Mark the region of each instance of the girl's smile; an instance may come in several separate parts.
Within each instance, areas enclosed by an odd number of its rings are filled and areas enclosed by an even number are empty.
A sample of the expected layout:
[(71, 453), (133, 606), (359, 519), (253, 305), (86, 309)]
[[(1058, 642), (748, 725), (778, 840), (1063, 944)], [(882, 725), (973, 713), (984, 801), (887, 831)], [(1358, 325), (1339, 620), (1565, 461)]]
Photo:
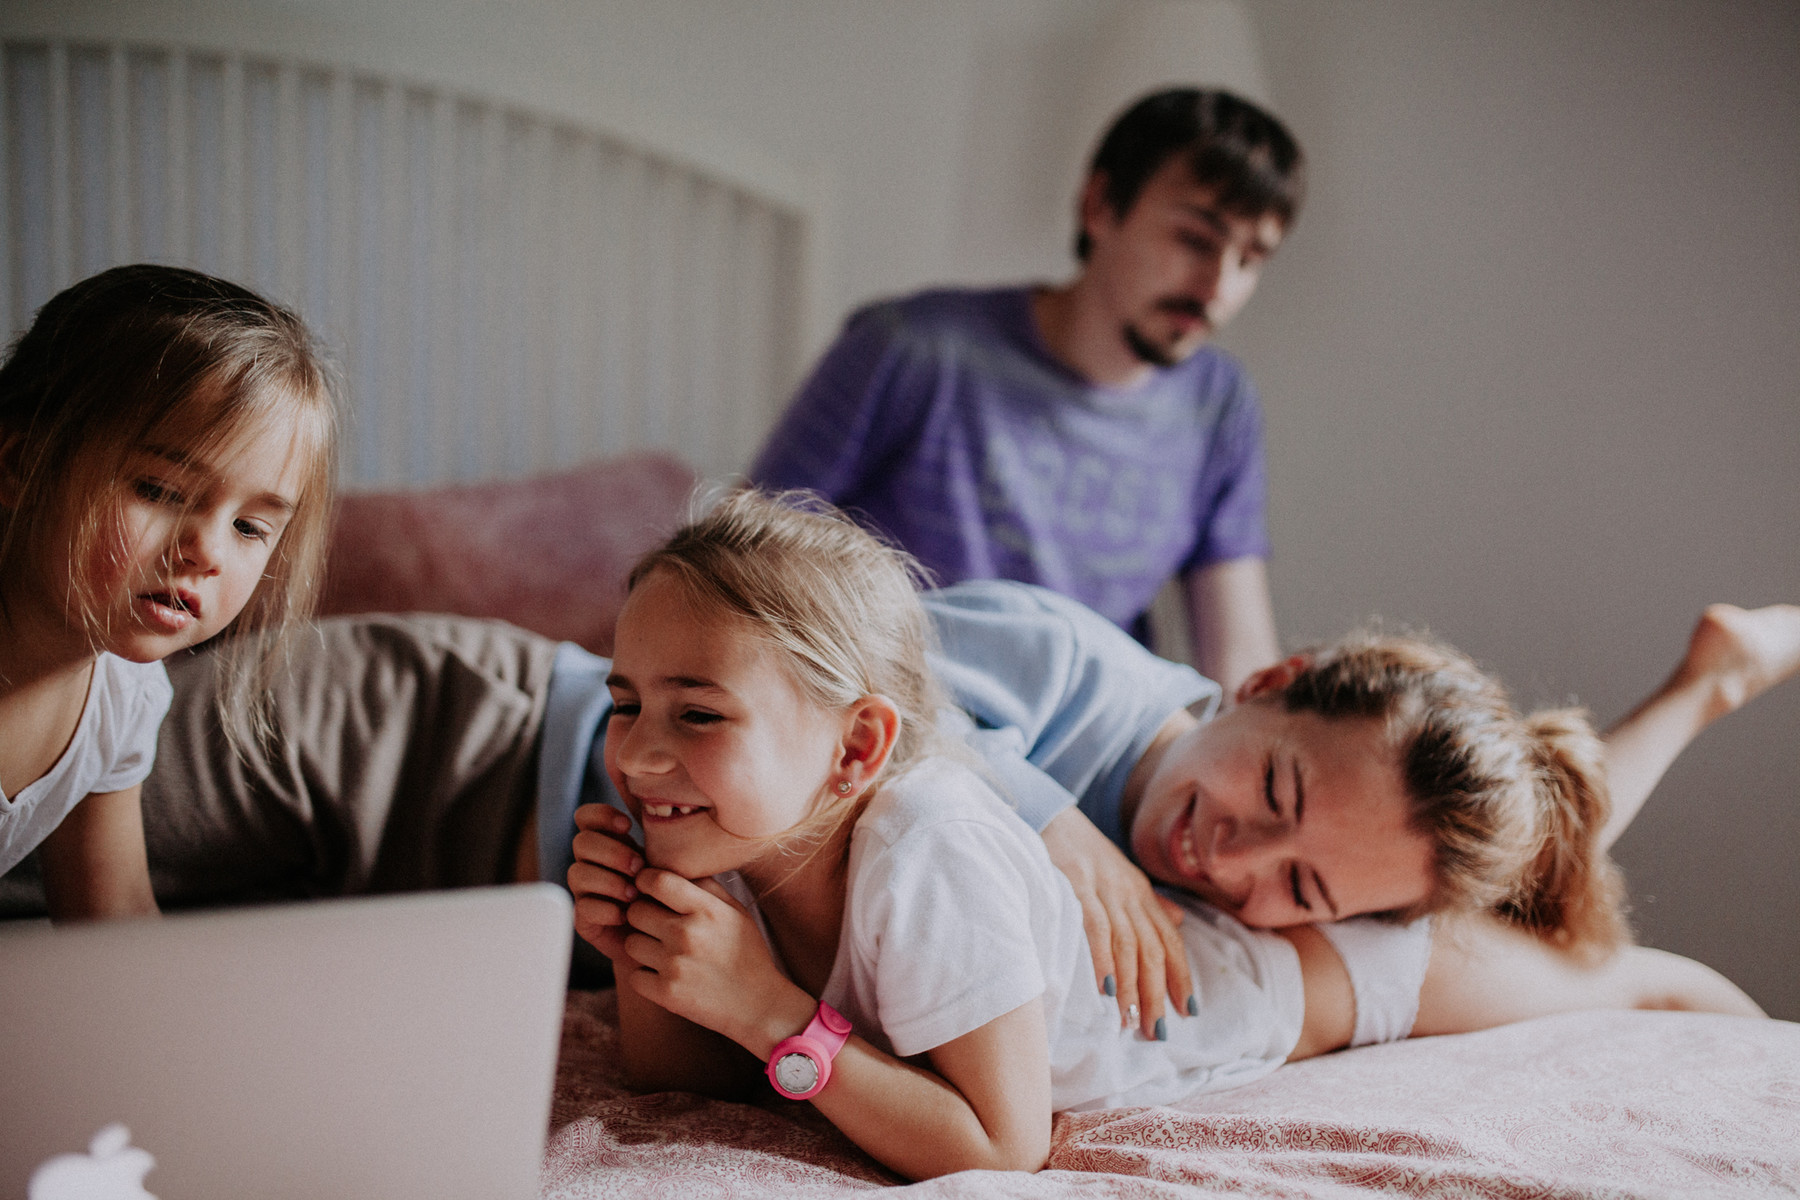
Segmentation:
[(647, 800), (641, 802), (640, 819), (647, 821), (676, 819), (693, 815), (705, 811), (703, 806), (660, 804)]
[(842, 752), (846, 722), (804, 693), (774, 649), (746, 620), (695, 604), (678, 577), (658, 569), (634, 586), (619, 617), (609, 689), (614, 701), (603, 754), (609, 778), (645, 827), (645, 861), (693, 879), (739, 869), (753, 874), (759, 862), (776, 857), (781, 837), (808, 819)]

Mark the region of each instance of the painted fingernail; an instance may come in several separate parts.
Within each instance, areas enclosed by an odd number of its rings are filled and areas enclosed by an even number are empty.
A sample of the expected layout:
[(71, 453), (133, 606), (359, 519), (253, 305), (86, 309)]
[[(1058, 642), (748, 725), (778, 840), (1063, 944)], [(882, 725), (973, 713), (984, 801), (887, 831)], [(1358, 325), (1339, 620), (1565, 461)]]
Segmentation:
[(1191, 994), (1187, 997), (1186, 1004), (1186, 1012), (1189, 1017), (1197, 1016), (1199, 1012), (1199, 1007), (1196, 995)]
[(1158, 1017), (1154, 1024), (1154, 1036), (1156, 1041), (1165, 1042), (1168, 1040), (1166, 1017)]
[(1104, 978), (1102, 985), (1102, 989), (1104, 994), (1109, 997), (1116, 997), (1116, 983), (1115, 978), (1111, 973)]

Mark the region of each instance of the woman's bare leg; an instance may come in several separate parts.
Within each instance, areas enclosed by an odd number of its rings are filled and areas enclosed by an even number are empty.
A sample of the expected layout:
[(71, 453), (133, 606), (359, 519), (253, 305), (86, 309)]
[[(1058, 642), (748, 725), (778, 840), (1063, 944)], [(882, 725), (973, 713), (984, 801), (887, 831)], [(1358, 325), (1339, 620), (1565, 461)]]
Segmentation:
[(1601, 850), (1609, 849), (1630, 823), (1673, 760), (1707, 725), (1800, 671), (1800, 605), (1782, 604), (1747, 610), (1723, 603), (1708, 606), (1697, 624), (1684, 657), (1666, 683), (1605, 734), (1612, 814), (1600, 837)]

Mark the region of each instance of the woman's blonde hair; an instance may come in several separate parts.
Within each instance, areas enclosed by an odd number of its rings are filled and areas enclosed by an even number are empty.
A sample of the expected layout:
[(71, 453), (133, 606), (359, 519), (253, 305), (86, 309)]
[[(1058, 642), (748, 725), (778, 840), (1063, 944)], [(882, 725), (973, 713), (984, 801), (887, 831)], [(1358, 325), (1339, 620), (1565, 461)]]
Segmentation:
[(1411, 826), (1430, 837), (1436, 848), (1435, 887), (1424, 902), (1394, 916), (1406, 918), (1449, 909), (1491, 909), (1553, 944), (1595, 954), (1629, 941), (1621, 876), (1597, 842), (1610, 811), (1602, 745), (1582, 710), (1550, 709), (1521, 716), (1500, 683), (1457, 650), (1429, 638), (1361, 633), (1310, 653), (1307, 665), (1273, 698), (1287, 709), (1332, 717), (1368, 717), (1383, 721), (1412, 803)]
[[(90, 566), (113, 552), (121, 503), (135, 483), (128, 469), (133, 455), (152, 445), (205, 461), (230, 448), (272, 417), (294, 421), (296, 453), (306, 461), (296, 507), (253, 594), (234, 623), (221, 678), (220, 705), (250, 716), (253, 731), (267, 733), (266, 686), (293, 629), (311, 615), (320, 583), (335, 490), (336, 424), (331, 363), (298, 315), (235, 284), (194, 271), (148, 263), (110, 269), (71, 286), (46, 303), (0, 367), (0, 440), (12, 502), (0, 512), (0, 571), (6, 579), (41, 570), (46, 552), (68, 553), (72, 576), (69, 602), (97, 647), (105, 639), (111, 606), (99, 593)], [(62, 532), (69, 540), (67, 547), (49, 545)], [(0, 597), (0, 619), (13, 620)]]
[(932, 630), (918, 596), (922, 573), (912, 557), (882, 542), (824, 501), (806, 492), (768, 493), (745, 489), (728, 495), (638, 562), (629, 575), (630, 588), (659, 570), (679, 582), (694, 605), (744, 620), (777, 651), (803, 691), (826, 711), (842, 711), (867, 695), (885, 696), (900, 713), (896, 746), (870, 785), (848, 799), (827, 791), (797, 834), (804, 839), (820, 839), (853, 819), (880, 785), (937, 748), (935, 722), (942, 695), (925, 662)]

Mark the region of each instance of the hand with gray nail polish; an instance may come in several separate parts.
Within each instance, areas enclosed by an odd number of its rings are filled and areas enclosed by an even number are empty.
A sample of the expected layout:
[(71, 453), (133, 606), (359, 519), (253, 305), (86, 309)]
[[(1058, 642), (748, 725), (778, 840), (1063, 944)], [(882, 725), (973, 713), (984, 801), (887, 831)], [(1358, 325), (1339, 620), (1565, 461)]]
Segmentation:
[[(1052, 861), (1069, 881), (1080, 905), (1099, 990), (1117, 1003), (1123, 1023), (1136, 1026), (1146, 1039), (1166, 1006), (1177, 1010), (1193, 994), (1194, 986), (1180, 933), (1181, 908), (1157, 894), (1147, 876), (1078, 809), (1071, 807), (1058, 814), (1041, 832)], [(1198, 1012), (1197, 1003), (1187, 1003), (1189, 1015)]]

